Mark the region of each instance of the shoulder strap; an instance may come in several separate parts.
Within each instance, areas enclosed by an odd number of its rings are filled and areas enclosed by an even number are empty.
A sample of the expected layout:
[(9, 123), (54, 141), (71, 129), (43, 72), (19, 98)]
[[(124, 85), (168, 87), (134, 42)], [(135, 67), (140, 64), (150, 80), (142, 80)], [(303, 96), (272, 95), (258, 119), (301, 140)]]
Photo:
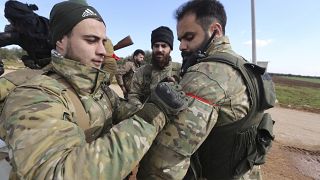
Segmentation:
[(80, 100), (74, 89), (65, 81), (65, 79), (60, 76), (56, 74), (51, 75), (49, 76), (66, 86), (66, 92), (75, 108), (76, 114), (75, 112), (75, 116), (77, 120), (77, 122), (80, 128), (84, 130), (84, 131), (90, 128), (89, 119), (89, 117), (84, 108), (81, 101)]
[(26, 68), (27, 69), (23, 69), (17, 70), (13, 72), (7, 74), (2, 77), (4, 77), (12, 83), (17, 86), (18, 86), (24, 83), (30, 79), (31, 79), (37, 75), (40, 75), (44, 73), (44, 71), (42, 70), (38, 70)]
[(227, 64), (231, 66), (235, 69), (239, 71), (243, 77), (246, 85), (249, 87), (247, 89), (249, 93), (250, 102), (251, 101), (254, 108), (257, 108), (259, 100), (259, 93), (260, 95), (258, 84), (259, 83), (254, 73), (261, 75), (265, 72), (265, 68), (263, 68), (257, 65), (248, 62), (243, 58), (237, 57), (232, 55), (228, 53), (218, 52), (213, 55), (206, 58), (200, 60), (200, 62), (219, 62)]

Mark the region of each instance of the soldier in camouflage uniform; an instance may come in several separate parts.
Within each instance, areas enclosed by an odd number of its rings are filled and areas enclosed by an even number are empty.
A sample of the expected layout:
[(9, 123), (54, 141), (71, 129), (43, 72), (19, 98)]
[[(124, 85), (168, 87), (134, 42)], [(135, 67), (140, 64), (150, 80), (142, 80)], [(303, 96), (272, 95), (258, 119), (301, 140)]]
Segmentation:
[(112, 83), (113, 79), (113, 78), (117, 72), (117, 60), (120, 60), (120, 58), (115, 55), (114, 52), (113, 45), (110, 39), (108, 38), (106, 43), (105, 41), (105, 47), (107, 55), (106, 56), (103, 65), (102, 70), (104, 70), (110, 74), (108, 84), (109, 86)]
[(128, 98), (129, 102), (134, 104), (139, 105), (145, 101), (147, 97), (149, 97), (151, 89), (154, 89), (159, 82), (164, 79), (175, 77), (172, 81), (178, 80), (181, 66), (181, 64), (179, 63), (172, 62), (170, 54), (173, 48), (173, 40), (174, 38), (172, 30), (169, 27), (161, 26), (152, 31), (151, 38), (152, 55), (151, 64), (147, 64), (137, 69), (133, 76), (130, 90), (128, 94)]
[[(199, 179), (212, 179), (201, 174), (201, 169), (193, 168), (194, 176), (185, 176), (190, 165), (190, 158), (196, 151), (200, 157), (202, 152), (197, 151), (204, 141), (212, 143), (214, 148), (210, 154), (215, 154), (215, 149), (221, 149), (222, 154), (217, 154), (216, 157), (226, 158), (224, 163), (219, 164), (220, 167), (229, 167), (229, 157), (224, 157), (223, 150), (230, 150), (215, 146), (208, 135), (220, 127), (235, 123), (245, 117), (251, 107), (246, 85), (240, 73), (231, 66), (225, 63), (210, 61), (210, 57), (218, 53), (226, 53), (232, 56), (241, 58), (231, 48), (229, 40), (225, 35), (226, 17), (225, 11), (223, 6), (219, 1), (213, 0), (204, 0), (202, 1), (190, 1), (181, 6), (176, 12), (177, 24), (177, 33), (183, 58), (183, 62), (181, 72), (182, 78), (180, 84), (190, 100), (189, 106), (186, 111), (181, 112), (175, 120), (169, 124), (160, 132), (152, 146), (140, 163), (138, 174), (139, 179), (194, 179), (195, 177)], [(201, 167), (204, 169), (210, 169), (211, 172), (218, 173), (213, 167)], [(225, 141), (223, 134), (219, 141)], [(207, 61), (201, 61), (202, 58), (207, 58)], [(234, 151), (235, 156), (239, 155)], [(226, 176), (233, 176), (233, 173)], [(210, 157), (201, 157), (205, 159)]]
[(125, 98), (127, 99), (128, 97), (128, 92), (130, 91), (130, 87), (133, 75), (140, 66), (141, 68), (142, 63), (144, 59), (145, 53), (143, 50), (139, 49), (138, 49), (134, 51), (133, 55), (132, 60), (125, 62), (125, 64), (119, 67), (118, 71), (116, 75), (116, 79), (118, 84), (122, 90)]
[[(122, 105), (118, 97), (105, 83), (105, 73), (100, 68), (106, 54), (104, 43), (106, 39), (105, 33), (106, 27), (99, 13), (91, 6), (65, 1), (55, 5), (50, 14), (50, 27), (52, 31), (52, 39), (57, 47), (52, 51), (51, 62), (44, 70), (42, 74), (37, 75), (13, 89), (7, 97), (0, 116), (0, 136), (8, 144), (10, 163), (12, 164), (11, 179), (123, 179), (140, 160), (146, 152), (154, 139), (166, 122), (165, 115), (152, 103), (147, 104), (133, 116), (126, 114), (121, 109)], [(4, 81), (4, 86), (10, 88), (16, 86), (12, 82), (1, 78), (0, 82)], [(1, 97), (3, 89), (1, 85)], [(125, 116), (130, 118), (124, 120)], [(76, 98), (79, 103), (75, 103)]]

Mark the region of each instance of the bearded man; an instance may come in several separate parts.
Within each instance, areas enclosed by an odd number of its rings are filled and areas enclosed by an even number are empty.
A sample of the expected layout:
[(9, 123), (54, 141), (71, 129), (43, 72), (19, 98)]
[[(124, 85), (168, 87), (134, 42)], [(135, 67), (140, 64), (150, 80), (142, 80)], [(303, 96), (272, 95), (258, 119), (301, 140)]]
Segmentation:
[(173, 48), (173, 41), (174, 37), (171, 29), (165, 26), (160, 26), (152, 31), (151, 35), (151, 39), (152, 57), (151, 64), (147, 64), (137, 69), (133, 76), (130, 90), (128, 94), (128, 98), (129, 102), (138, 105), (140, 105), (149, 97), (151, 90), (155, 88), (160, 81), (177, 81), (179, 78), (179, 76), (181, 65), (180, 63), (172, 62), (170, 54)]

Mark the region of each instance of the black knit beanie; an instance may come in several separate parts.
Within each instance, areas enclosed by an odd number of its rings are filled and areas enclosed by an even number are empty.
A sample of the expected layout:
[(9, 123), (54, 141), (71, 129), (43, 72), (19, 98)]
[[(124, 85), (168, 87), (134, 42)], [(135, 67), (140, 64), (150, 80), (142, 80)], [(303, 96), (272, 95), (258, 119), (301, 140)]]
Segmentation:
[(161, 26), (152, 31), (151, 38), (151, 47), (152, 47), (154, 43), (159, 42), (164, 42), (168, 44), (170, 47), (172, 51), (173, 47), (173, 39), (174, 39), (172, 30), (169, 28), (165, 26)]
[(99, 20), (103, 21), (102, 17), (100, 15), (96, 9), (86, 4), (68, 1), (63, 1), (65, 2), (58, 3), (53, 7), (50, 13), (50, 21), (49, 19), (50, 24), (51, 38), (54, 47), (57, 41), (62, 39), (64, 35), (68, 34), (73, 28), (73, 27), (81, 21), (88, 18), (96, 18)]

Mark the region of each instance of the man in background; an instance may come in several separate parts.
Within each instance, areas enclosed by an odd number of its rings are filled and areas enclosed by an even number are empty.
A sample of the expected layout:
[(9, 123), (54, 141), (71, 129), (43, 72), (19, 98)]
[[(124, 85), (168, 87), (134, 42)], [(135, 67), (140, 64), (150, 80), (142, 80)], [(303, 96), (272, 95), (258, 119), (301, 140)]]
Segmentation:
[(181, 64), (172, 61), (170, 54), (173, 48), (173, 44), (174, 38), (173, 33), (171, 29), (165, 26), (160, 26), (152, 31), (151, 36), (151, 41), (152, 55), (151, 64), (147, 64), (137, 69), (137, 70), (133, 75), (130, 90), (128, 93), (128, 98), (129, 102), (136, 105), (140, 105), (144, 103), (146, 99), (150, 96), (150, 92), (155, 88), (160, 81), (177, 81), (178, 83)]
[(130, 90), (131, 83), (133, 75), (137, 70), (140, 66), (141, 68), (144, 59), (145, 53), (143, 50), (139, 49), (135, 50), (132, 56), (132, 59), (127, 61), (122, 65), (120, 66), (116, 75), (117, 82), (121, 89), (122, 89), (124, 96), (125, 99), (129, 98), (128, 97), (128, 93)]
[(114, 52), (114, 47), (112, 42), (111, 39), (108, 38), (106, 42), (105, 41), (106, 56), (104, 62), (102, 66), (102, 70), (104, 70), (109, 73), (109, 78), (108, 85), (112, 84), (113, 78), (117, 72), (118, 66), (116, 61), (120, 60), (120, 58), (115, 55)]

